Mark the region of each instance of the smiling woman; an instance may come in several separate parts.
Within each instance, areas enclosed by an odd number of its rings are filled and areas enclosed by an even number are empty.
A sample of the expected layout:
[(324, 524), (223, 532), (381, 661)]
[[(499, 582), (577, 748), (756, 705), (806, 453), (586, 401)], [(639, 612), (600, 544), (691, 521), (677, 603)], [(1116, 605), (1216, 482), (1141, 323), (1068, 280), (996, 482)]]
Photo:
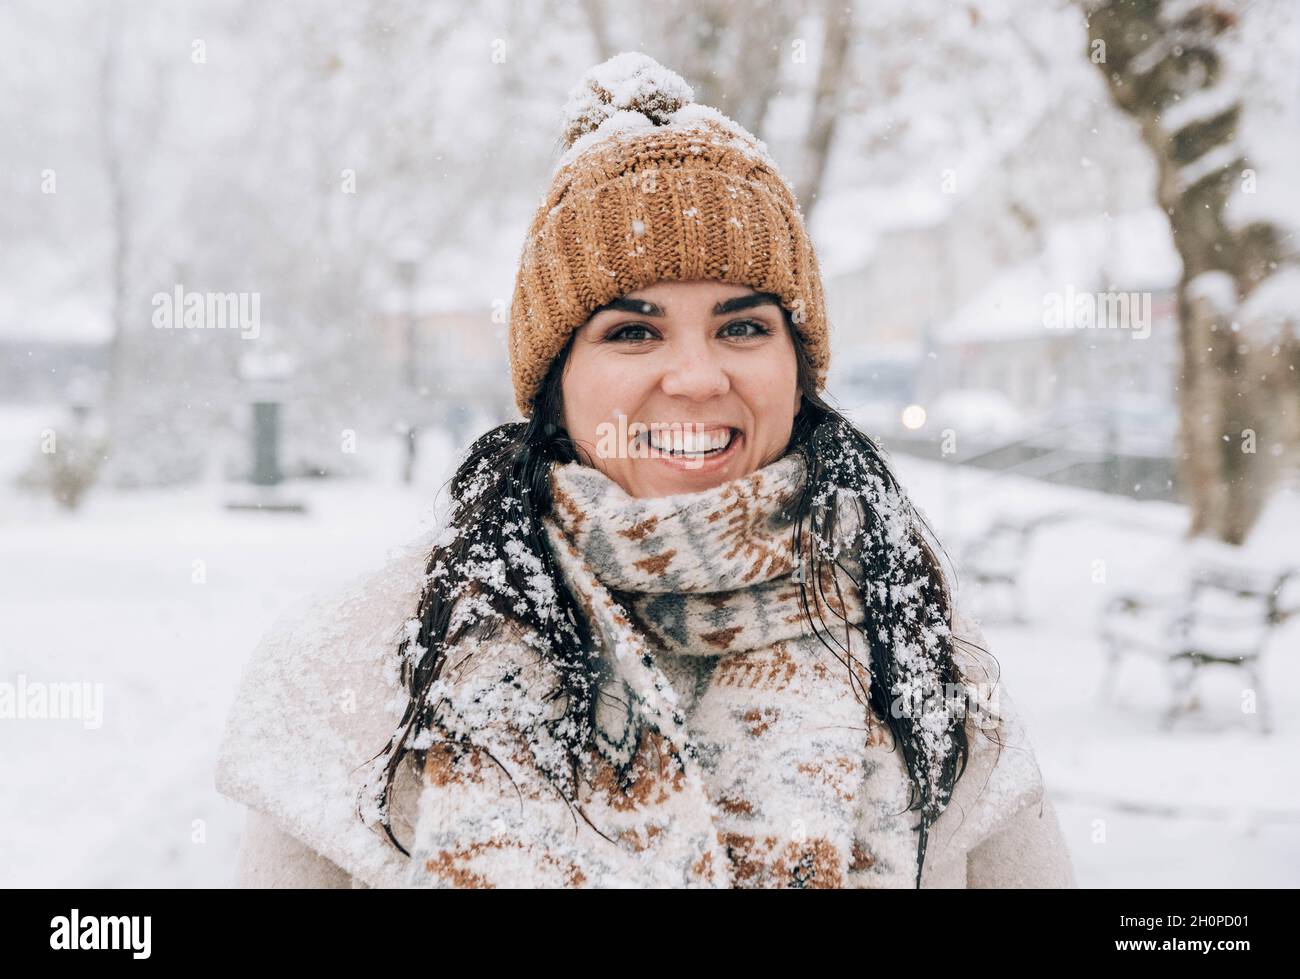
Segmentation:
[[(454, 476), (448, 525), (324, 611), (329, 628), (307, 623), (266, 640), (232, 720), (218, 785), (277, 817), (284, 830), (367, 884), (429, 886), (909, 887), (1073, 886), (1071, 866), (1032, 751), (1009, 698), (986, 669), (978, 628), (957, 613), (934, 539), (875, 444), (821, 397), (830, 350), (817, 262), (792, 193), (759, 140), (714, 110), (694, 104), (686, 82), (642, 54), (622, 54), (591, 71), (569, 100), (566, 152), (524, 243), (509, 327), (512, 376), (522, 416), (478, 438)], [(276, 845), (262, 822), (245, 865), (246, 881), (286, 879), (262, 866), (279, 851), (310, 880), (333, 879), (299, 851)], [(342, 717), (334, 703), (344, 689), (366, 708)], [(348, 820), (338, 802), (352, 792), (359, 806)]]
[[(794, 341), (776, 296), (714, 281), (658, 282), (603, 305), (576, 331), (564, 365), (562, 396), (565, 429), (583, 463), (601, 470), (632, 496), (653, 497), (704, 489), (752, 472), (785, 454), (801, 400)], [(597, 437), (611, 426), (628, 434), (628, 440), (611, 446)], [(643, 442), (656, 452), (637, 452)]]

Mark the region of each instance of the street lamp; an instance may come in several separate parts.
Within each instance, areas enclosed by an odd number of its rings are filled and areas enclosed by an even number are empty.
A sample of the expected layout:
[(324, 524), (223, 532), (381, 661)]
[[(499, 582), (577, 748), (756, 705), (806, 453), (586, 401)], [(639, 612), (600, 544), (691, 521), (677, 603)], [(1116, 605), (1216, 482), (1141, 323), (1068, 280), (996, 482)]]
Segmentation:
[(287, 497), (282, 488), (283, 477), (279, 462), (281, 423), (281, 407), (285, 400), (289, 383), (297, 370), (295, 360), (287, 351), (278, 349), (263, 340), (264, 346), (246, 351), (239, 357), (239, 373), (245, 393), (251, 407), (251, 464), (248, 481), (252, 489), (243, 491), (239, 498), (227, 501), (228, 509), (291, 512), (305, 512), (305, 506), (301, 501)]

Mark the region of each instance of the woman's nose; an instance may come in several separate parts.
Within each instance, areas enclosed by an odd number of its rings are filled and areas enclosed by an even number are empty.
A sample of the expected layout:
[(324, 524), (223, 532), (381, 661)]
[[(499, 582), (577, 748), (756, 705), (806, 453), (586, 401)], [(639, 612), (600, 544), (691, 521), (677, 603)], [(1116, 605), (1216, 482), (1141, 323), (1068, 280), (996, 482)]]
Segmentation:
[(705, 400), (727, 393), (730, 385), (729, 377), (721, 361), (706, 344), (692, 344), (676, 351), (664, 351), (674, 359), (662, 375), (661, 386), (666, 395), (694, 400)]

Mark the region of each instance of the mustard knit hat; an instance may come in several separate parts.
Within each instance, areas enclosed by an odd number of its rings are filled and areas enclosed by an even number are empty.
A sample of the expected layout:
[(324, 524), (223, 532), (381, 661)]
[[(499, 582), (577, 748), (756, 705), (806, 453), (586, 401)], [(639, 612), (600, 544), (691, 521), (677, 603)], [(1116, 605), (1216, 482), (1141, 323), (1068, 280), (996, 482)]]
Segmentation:
[(817, 259), (793, 191), (769, 155), (764, 143), (713, 108), (693, 103), (693, 91), (682, 78), (642, 53), (622, 53), (591, 69), (570, 93), (565, 110), (565, 152), (552, 172), (550, 189), (532, 221), (522, 251), (510, 313), (509, 354), (517, 406), (524, 417), (554, 357), (596, 308), (614, 298), (663, 280), (719, 279), (779, 295), (816, 371), (818, 391), (823, 388), (830, 357), (822, 285)]

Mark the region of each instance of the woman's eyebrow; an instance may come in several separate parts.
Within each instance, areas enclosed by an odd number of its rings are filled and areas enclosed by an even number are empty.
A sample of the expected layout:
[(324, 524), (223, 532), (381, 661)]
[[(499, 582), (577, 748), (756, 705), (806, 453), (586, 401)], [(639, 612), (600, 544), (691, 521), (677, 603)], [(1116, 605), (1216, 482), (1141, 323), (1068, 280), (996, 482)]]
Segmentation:
[[(713, 308), (712, 315), (723, 315), (763, 305), (780, 305), (779, 297), (771, 293), (751, 293), (718, 302)], [(660, 318), (666, 314), (659, 306), (646, 300), (618, 297), (593, 310), (589, 315), (593, 317), (602, 311), (622, 311)]]
[(771, 293), (751, 293), (717, 303), (713, 309), (713, 315), (722, 315), (764, 305), (779, 305), (779, 297)]
[(663, 310), (654, 303), (644, 300), (618, 297), (594, 309), (590, 315), (593, 317), (600, 312), (614, 310), (635, 313), (655, 317), (660, 317), (664, 315)]

